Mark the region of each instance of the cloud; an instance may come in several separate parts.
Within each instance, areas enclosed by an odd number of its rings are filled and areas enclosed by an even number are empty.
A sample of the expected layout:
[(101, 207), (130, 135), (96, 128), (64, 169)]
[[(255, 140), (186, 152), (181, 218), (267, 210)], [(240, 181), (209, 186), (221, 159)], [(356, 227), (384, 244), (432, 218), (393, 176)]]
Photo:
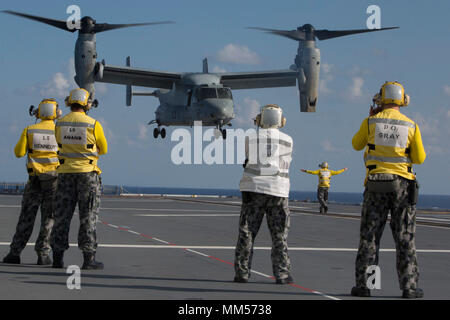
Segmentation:
[(149, 137), (147, 136), (148, 130), (148, 125), (139, 124), (138, 131), (139, 131), (138, 136), (139, 139), (141, 140), (145, 140)]
[(236, 115), (235, 122), (239, 127), (252, 126), (253, 124), (253, 120), (260, 111), (261, 105), (257, 100), (253, 99), (246, 97), (248, 98), (244, 98), (243, 105), (239, 104), (236, 107)]
[(227, 70), (218, 66), (214, 66), (213, 70), (211, 70), (215, 73), (223, 73), (227, 72)]
[(324, 140), (320, 143), (324, 151), (331, 152), (336, 151), (336, 149), (329, 140)]
[(68, 92), (71, 85), (68, 79), (60, 72), (56, 72), (49, 81), (40, 86), (39, 91), (41, 96), (62, 98), (68, 95)]
[(417, 123), (420, 129), (422, 136), (425, 149), (429, 154), (439, 155), (443, 155), (450, 154), (450, 130), (447, 124), (448, 120), (447, 117), (450, 118), (450, 111), (441, 109), (437, 114), (430, 116), (425, 116), (420, 113), (414, 113), (411, 118)]
[(444, 92), (445, 94), (450, 96), (450, 86), (448, 85), (444, 85), (443, 90), (444, 88)]
[(20, 133), (23, 128), (20, 127), (22, 126), (20, 126), (18, 121), (16, 120), (15, 120), (9, 125), (8, 129), (10, 130), (8, 131), (14, 134)]
[(364, 95), (363, 90), (364, 80), (362, 77), (356, 76), (352, 78), (352, 83), (348, 88), (346, 92), (346, 96), (347, 100), (352, 101), (357, 101), (361, 99)]
[(246, 46), (235, 44), (228, 44), (216, 54), (216, 59), (221, 62), (237, 64), (241, 64), (254, 65), (261, 63), (261, 59), (258, 54), (253, 52)]
[(320, 94), (326, 95), (331, 93), (333, 92), (332, 90), (328, 88), (328, 84), (333, 80), (334, 80), (334, 75), (332, 74), (332, 70), (335, 66), (326, 63), (322, 63), (321, 68), (322, 72), (322, 76), (320, 81), (319, 84), (319, 88)]

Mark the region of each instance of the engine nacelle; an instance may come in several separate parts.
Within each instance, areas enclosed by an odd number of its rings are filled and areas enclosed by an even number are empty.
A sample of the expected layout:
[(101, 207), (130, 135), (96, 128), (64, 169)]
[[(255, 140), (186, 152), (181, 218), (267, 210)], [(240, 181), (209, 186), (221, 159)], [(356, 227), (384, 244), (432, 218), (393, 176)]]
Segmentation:
[(300, 112), (315, 112), (318, 98), (320, 63), (320, 50), (315, 47), (314, 41), (301, 42), (295, 61), (299, 72), (298, 81), (298, 85), (300, 97)]

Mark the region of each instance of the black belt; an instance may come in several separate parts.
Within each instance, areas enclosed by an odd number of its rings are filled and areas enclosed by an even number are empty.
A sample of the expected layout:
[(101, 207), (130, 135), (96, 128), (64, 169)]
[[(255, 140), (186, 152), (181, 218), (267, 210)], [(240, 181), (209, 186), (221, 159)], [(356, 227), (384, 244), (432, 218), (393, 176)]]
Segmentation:
[[(375, 165), (370, 165), (366, 167), (369, 171), (369, 172), (376, 169), (377, 166)], [(412, 167), (408, 167), (407, 169), (408, 173), (412, 173)]]
[[(63, 163), (64, 165), (65, 159), (59, 159), (59, 163), (62, 165)], [(89, 164), (93, 164), (93, 160), (89, 160)]]

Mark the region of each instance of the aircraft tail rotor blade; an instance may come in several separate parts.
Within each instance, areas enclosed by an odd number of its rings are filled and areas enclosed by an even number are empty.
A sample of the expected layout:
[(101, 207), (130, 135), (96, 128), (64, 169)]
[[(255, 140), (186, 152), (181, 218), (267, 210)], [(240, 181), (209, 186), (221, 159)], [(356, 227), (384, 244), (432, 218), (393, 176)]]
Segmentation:
[(248, 27), (248, 29), (251, 29), (263, 31), (267, 33), (269, 33), (285, 37), (297, 41), (306, 40), (306, 36), (305, 32), (297, 30), (281, 30), (271, 29), (256, 27)]
[(332, 39), (333, 38), (339, 37), (356, 34), (372, 32), (387, 30), (393, 29), (397, 29), (400, 27), (386, 27), (388, 28), (372, 29), (364, 29), (348, 30), (332, 31), (324, 29), (325, 30), (315, 30), (314, 33), (316, 37), (320, 40)]
[(98, 33), (117, 29), (132, 27), (145, 26), (151, 25), (166, 24), (170, 24), (175, 22), (169, 21), (162, 21), (160, 22), (139, 23), (133, 24), (107, 24), (109, 23), (96, 24), (94, 29), (94, 33)]
[(73, 29), (69, 29), (67, 25), (67, 22), (62, 20), (58, 20), (41, 17), (22, 13), (9, 10), (3, 10), (2, 12), (13, 15), (36, 21), (47, 24), (60, 29), (71, 32), (75, 32), (77, 30)]

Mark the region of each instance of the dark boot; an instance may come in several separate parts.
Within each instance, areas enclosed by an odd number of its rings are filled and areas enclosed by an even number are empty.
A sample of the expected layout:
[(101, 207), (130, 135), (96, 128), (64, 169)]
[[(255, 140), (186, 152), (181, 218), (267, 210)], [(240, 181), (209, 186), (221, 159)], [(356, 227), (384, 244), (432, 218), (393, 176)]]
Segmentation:
[(319, 211), (322, 215), (324, 212), (325, 211), (323, 206), (320, 206), (320, 211)]
[(242, 277), (238, 276), (235, 276), (233, 281), (237, 283), (248, 283), (249, 279), (247, 278)]
[(64, 268), (64, 262), (63, 260), (64, 252), (55, 252), (54, 250), (53, 255), (53, 262), (52, 267), (55, 268), (60, 268), (58, 269)]
[(371, 297), (370, 289), (366, 288), (353, 287), (351, 291), (351, 295), (357, 297)]
[(277, 277), (276, 282), (276, 284), (290, 284), (294, 282), (293, 278), (290, 274), (287, 278), (278, 279)]
[(37, 266), (38, 265), (52, 265), (52, 261), (48, 254), (38, 254)]
[(411, 289), (403, 290), (402, 298), (411, 299), (422, 298), (424, 295), (424, 293), (422, 289), (418, 288), (416, 289)]
[(82, 269), (85, 270), (102, 270), (105, 268), (104, 267), (103, 263), (95, 261), (95, 253), (84, 252), (83, 254), (84, 258), (84, 262), (82, 266)]
[(21, 264), (20, 255), (15, 255), (10, 252), (9, 253), (3, 260), (3, 263), (10, 264)]

